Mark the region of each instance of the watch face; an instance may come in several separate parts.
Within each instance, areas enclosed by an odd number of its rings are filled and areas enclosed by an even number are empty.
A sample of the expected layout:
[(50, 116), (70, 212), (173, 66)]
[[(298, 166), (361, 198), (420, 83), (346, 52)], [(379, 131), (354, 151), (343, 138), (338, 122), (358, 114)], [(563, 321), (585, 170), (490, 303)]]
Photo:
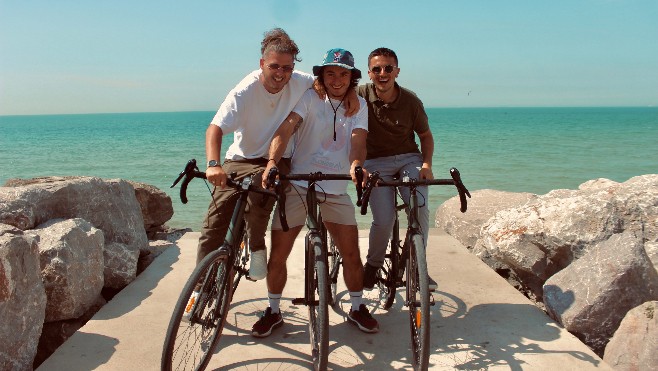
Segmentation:
[(218, 164), (216, 160), (210, 160), (208, 163), (208, 167), (213, 167), (218, 166)]

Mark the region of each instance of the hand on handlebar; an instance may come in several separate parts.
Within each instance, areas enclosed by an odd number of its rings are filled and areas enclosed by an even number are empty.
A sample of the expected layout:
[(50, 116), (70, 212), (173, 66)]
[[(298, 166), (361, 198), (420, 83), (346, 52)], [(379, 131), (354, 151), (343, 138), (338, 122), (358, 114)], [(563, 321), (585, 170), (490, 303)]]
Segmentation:
[(221, 166), (214, 166), (212, 167), (208, 167), (206, 171), (206, 177), (211, 184), (222, 189), (226, 188), (227, 184), (227, 175), (224, 170)]
[[(274, 181), (278, 175), (278, 168), (274, 161), (269, 161), (263, 173), (261, 185), (262, 189), (274, 188)], [(275, 173), (271, 175), (274, 170)]]
[(357, 185), (359, 177), (356, 173), (356, 168), (360, 168), (362, 172), (362, 176), (360, 177), (361, 181), (361, 187), (365, 187), (369, 176), (369, 172), (363, 167), (359, 165), (356, 165), (356, 163), (351, 164), (350, 173), (353, 182), (356, 186)]
[(431, 167), (427, 167), (424, 165), (423, 165), (420, 170), (419, 173), (419, 179), (422, 180), (433, 180), (434, 178), (433, 173)]

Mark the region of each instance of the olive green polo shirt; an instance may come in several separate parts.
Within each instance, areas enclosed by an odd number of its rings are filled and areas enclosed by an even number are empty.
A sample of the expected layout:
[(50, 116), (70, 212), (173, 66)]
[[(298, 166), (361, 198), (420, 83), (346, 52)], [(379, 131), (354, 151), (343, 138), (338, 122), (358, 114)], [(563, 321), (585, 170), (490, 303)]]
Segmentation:
[(400, 92), (394, 103), (386, 104), (378, 98), (375, 92), (374, 84), (370, 83), (358, 87), (358, 94), (366, 100), (368, 107), (367, 159), (411, 153), (420, 153), (419, 147), (415, 140), (415, 133), (423, 133), (429, 130), (428, 118), (421, 100), (411, 91), (401, 87), (395, 83)]

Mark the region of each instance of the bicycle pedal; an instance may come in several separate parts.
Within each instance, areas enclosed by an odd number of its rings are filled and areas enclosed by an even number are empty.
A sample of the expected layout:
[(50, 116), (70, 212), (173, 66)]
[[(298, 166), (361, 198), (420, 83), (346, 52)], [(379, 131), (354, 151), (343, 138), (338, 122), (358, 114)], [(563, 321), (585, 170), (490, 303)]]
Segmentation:
[(306, 305), (306, 300), (303, 298), (295, 298), (297, 299), (293, 299), (292, 302), (295, 305)]

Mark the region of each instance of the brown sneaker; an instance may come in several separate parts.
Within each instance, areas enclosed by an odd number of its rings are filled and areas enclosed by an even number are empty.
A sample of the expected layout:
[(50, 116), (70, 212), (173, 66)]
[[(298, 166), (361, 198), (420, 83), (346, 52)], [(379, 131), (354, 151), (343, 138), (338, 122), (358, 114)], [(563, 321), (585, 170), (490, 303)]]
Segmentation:
[(263, 338), (269, 336), (272, 332), (273, 329), (283, 326), (283, 321), (281, 313), (272, 313), (270, 307), (268, 307), (259, 320), (253, 325), (251, 334), (255, 337)]
[(372, 316), (365, 305), (361, 304), (358, 310), (351, 310), (348, 315), (348, 320), (358, 326), (361, 331), (368, 333), (375, 333), (379, 331), (378, 323)]

